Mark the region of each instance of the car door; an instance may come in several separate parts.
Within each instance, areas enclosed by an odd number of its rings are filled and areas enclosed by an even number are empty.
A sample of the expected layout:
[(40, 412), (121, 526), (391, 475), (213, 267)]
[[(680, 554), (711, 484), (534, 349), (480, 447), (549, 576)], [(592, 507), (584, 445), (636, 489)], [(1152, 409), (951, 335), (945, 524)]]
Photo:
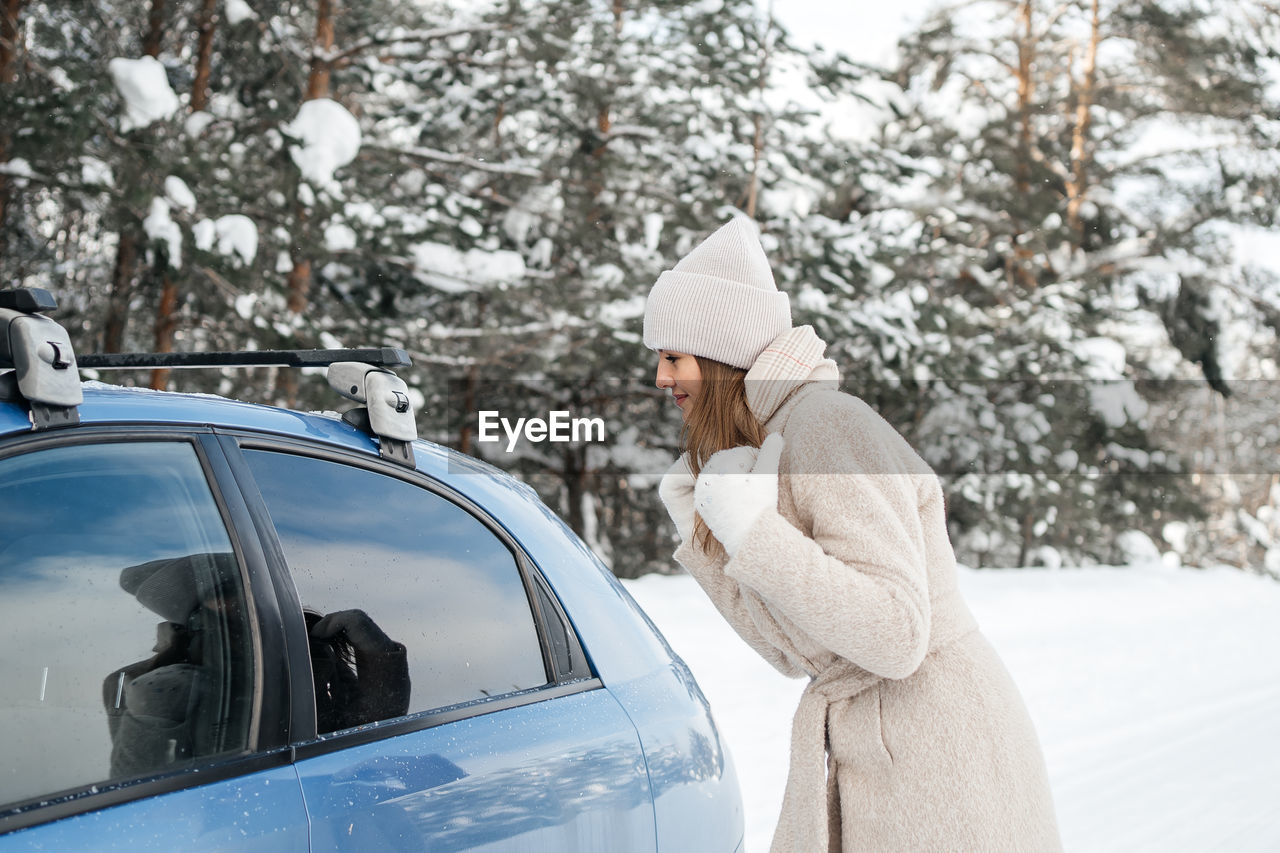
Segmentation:
[(293, 731), (315, 733), (296, 742), (297, 769), (311, 822), (311, 850), (554, 851), (654, 851), (654, 819), (645, 761), (635, 728), (622, 708), (593, 675), (568, 619), (515, 543), (482, 510), (424, 476), (363, 456), (241, 436), (237, 441), (247, 499), (260, 506), (260, 528), (276, 537), (275, 561), (296, 588), (291, 631), (308, 649), (313, 669), (305, 700), (297, 702)]
[(287, 752), (288, 695), (270, 686), (280, 681), (275, 653), (281, 639), (273, 596), (257, 597), (254, 584), (267, 576), (260, 549), (236, 536), (236, 519), (248, 520), (238, 491), (224, 497), (212, 475), (226, 463), (212, 437), (141, 428), (133, 431), (87, 429), (9, 440), (0, 447), (0, 833), (0, 849), (306, 850), (308, 830), (301, 792)]

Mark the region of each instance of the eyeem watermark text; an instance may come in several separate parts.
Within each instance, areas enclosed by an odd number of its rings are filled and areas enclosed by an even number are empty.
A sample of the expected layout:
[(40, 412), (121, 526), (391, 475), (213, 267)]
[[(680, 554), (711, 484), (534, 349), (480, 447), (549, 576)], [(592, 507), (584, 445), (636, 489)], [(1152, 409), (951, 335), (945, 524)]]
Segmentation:
[(569, 411), (555, 410), (548, 413), (548, 418), (519, 418), (513, 423), (495, 410), (478, 411), (479, 425), (477, 441), (482, 442), (497, 442), (502, 440), (498, 432), (500, 426), (507, 438), (506, 452), (512, 452), (522, 434), (527, 441), (535, 443), (545, 441), (560, 443), (590, 441), (604, 442), (605, 438), (605, 426), (603, 418), (572, 418)]

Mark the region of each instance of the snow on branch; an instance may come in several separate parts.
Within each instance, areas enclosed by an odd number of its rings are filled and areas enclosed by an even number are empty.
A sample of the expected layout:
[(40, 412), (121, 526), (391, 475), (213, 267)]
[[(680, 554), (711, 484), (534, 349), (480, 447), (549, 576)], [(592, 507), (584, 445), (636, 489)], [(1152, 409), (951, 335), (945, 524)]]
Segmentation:
[(21, 178), (34, 179), (38, 181), (44, 181), (49, 180), (37, 172), (34, 171), (27, 160), (23, 158), (17, 158), (0, 164), (0, 175), (6, 175)]
[(604, 145), (616, 139), (631, 137), (635, 138), (656, 139), (659, 134), (655, 128), (635, 125), (614, 125), (603, 137)]
[(490, 162), (465, 155), (451, 153), (428, 148), (405, 148), (365, 145), (366, 150), (373, 150), (410, 157), (418, 160), (436, 162), (453, 165), (460, 165), (480, 171), (492, 173), (537, 178), (544, 177), (540, 171), (531, 167)]
[(561, 331), (566, 328), (583, 328), (588, 324), (580, 318), (569, 316), (559, 316), (553, 320), (535, 322), (512, 326), (473, 328), (451, 328), (435, 325), (428, 329), (427, 334), (434, 339), (487, 338), (497, 336), (520, 337)]
[(344, 63), (367, 49), (402, 43), (427, 43), (457, 36), (496, 31), (497, 27), (486, 25), (464, 27), (442, 28), (378, 34), (359, 41), (349, 48), (339, 51), (325, 51), (318, 48), (311, 55), (316, 61), (332, 65)]
[[(15, 158), (8, 161), (0, 162), (0, 176), (6, 177), (22, 181), (28, 181), (52, 188), (90, 194), (102, 194), (114, 199), (119, 199), (123, 197), (112, 182), (99, 180), (86, 179), (79, 181), (70, 180), (61, 175), (51, 175), (34, 170), (25, 158)], [(82, 166), (82, 175), (86, 173)]]
[(1117, 160), (1105, 165), (1112, 174), (1130, 172), (1149, 165), (1156, 161), (1166, 158), (1200, 155), (1218, 154), (1238, 149), (1252, 150), (1251, 146), (1242, 141), (1234, 140), (1205, 141), (1204, 143), (1152, 151), (1136, 155), (1124, 161)]

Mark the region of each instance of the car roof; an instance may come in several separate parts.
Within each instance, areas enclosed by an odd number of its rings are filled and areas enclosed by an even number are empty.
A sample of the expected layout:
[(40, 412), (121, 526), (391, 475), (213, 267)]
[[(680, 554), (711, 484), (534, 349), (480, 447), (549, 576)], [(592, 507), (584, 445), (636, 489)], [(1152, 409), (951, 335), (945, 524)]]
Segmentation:
[[(376, 446), (370, 436), (364, 443), (351, 440), (363, 434), (341, 421), (336, 414), (299, 412), (277, 407), (240, 401), (214, 395), (171, 392), (105, 384), (97, 381), (82, 382), (84, 401), (79, 408), (81, 426), (130, 423), (138, 424), (213, 425), (251, 429), (287, 435), (308, 436), (326, 442), (367, 448)], [(0, 417), (0, 433), (31, 430), (23, 406), (10, 405)]]
[[(79, 407), (80, 425), (55, 432), (110, 425), (170, 425), (188, 427), (216, 427), (265, 433), (336, 446), (378, 456), (378, 442), (376, 438), (344, 421), (338, 412), (305, 412), (268, 405), (241, 401), (210, 394), (171, 392), (85, 381), (82, 385), (85, 400)], [(414, 441), (417, 470), (451, 481), (456, 474), (481, 474), (501, 481), (528, 496), (536, 495), (531, 488), (495, 466), (424, 439)], [(31, 424), (24, 406), (14, 403), (0, 403), (0, 437), (31, 432)]]

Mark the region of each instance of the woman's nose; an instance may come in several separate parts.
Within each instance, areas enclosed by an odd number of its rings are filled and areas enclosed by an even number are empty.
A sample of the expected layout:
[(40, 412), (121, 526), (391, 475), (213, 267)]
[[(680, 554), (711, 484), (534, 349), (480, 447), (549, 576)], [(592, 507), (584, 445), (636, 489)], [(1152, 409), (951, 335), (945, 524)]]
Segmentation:
[(660, 365), (657, 370), (655, 384), (657, 388), (662, 389), (670, 387), (674, 384), (674, 379)]

